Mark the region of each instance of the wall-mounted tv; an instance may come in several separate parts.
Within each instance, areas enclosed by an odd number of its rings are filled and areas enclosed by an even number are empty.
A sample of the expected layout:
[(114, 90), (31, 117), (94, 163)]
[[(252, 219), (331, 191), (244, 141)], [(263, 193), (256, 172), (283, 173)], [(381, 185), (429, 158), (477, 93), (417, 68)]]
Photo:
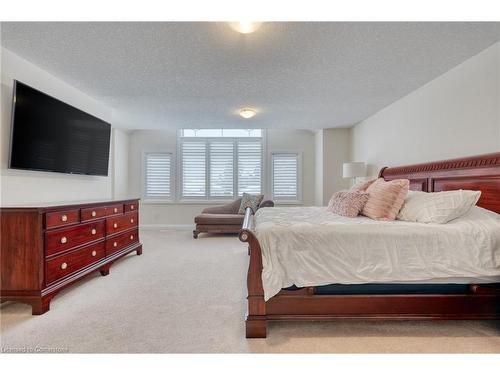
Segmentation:
[(9, 167), (13, 169), (19, 169), (90, 175), (108, 176), (108, 168), (111, 125), (108, 123), (18, 81), (14, 81), (13, 109), (12, 114), (12, 126)]

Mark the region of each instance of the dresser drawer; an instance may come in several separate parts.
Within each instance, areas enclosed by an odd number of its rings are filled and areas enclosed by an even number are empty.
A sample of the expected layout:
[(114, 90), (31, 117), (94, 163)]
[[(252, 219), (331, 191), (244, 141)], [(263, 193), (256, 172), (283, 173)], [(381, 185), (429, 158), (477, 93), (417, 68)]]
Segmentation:
[(116, 215), (118, 214), (122, 214), (124, 209), (124, 205), (122, 204), (118, 204), (116, 205), (106, 206), (106, 216)]
[(137, 211), (138, 209), (138, 201), (134, 201), (136, 202), (128, 203), (124, 204), (124, 212)]
[(51, 284), (84, 268), (104, 258), (105, 256), (105, 244), (103, 240), (101, 242), (61, 255), (46, 261), (46, 284)]
[(65, 250), (84, 244), (88, 242), (95, 241), (105, 236), (105, 221), (102, 220), (91, 223), (77, 225), (69, 228), (51, 231), (47, 231), (45, 234), (45, 252), (46, 256), (54, 255)]
[(77, 208), (76, 210), (71, 210), (55, 212), (45, 213), (45, 226), (47, 229), (65, 226), (74, 224), (79, 223), (80, 219), (80, 212)]
[(129, 246), (130, 245), (139, 241), (138, 236), (138, 231), (139, 230), (135, 229), (113, 237), (106, 240), (106, 256), (110, 255)]
[(116, 217), (106, 218), (106, 233), (108, 236), (117, 233), (130, 229), (137, 227), (138, 220), (138, 216), (137, 212), (130, 212), (130, 213), (122, 215)]
[(107, 211), (105, 206), (100, 206), (102, 207), (98, 207), (86, 208), (81, 210), (81, 221), (83, 222), (91, 220), (95, 220), (100, 218), (104, 218), (107, 214)]

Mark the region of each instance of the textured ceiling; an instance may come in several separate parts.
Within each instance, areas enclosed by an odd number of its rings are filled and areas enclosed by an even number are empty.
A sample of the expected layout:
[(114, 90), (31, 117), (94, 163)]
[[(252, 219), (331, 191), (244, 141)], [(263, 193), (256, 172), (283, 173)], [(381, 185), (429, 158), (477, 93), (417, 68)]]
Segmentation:
[[(110, 105), (117, 113), (116, 125), (129, 128), (230, 127), (264, 127), (312, 129), (349, 126), (364, 119), (500, 40), (500, 23), (265, 23), (253, 34), (238, 34), (225, 23), (165, 23), (1, 23), (2, 45), (88, 94)], [(243, 120), (236, 115), (237, 109), (244, 106), (254, 107), (260, 112), (253, 119)]]

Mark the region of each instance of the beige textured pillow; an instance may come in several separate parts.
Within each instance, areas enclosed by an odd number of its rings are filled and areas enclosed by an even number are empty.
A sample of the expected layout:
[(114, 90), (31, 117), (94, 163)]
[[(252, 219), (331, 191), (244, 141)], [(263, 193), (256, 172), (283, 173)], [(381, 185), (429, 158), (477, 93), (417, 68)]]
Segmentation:
[(246, 193), (243, 193), (243, 194), (238, 214), (245, 214), (246, 209), (247, 207), (251, 207), (253, 212), (255, 213), (258, 209), (264, 197), (265, 196), (260, 194), (258, 195), (254, 195)]
[(401, 210), (397, 216), (398, 220), (425, 223), (432, 223), (443, 224), (455, 219), (465, 214), (476, 204), (480, 197), (481, 191), (461, 190), (453, 190), (454, 191), (431, 192), (433, 193), (421, 192), (411, 192), (407, 197)]
[(359, 182), (357, 183), (348, 190), (350, 191), (357, 191), (359, 192), (364, 191), (375, 181), (377, 180), (373, 179), (372, 180), (364, 181)]
[(369, 195), (368, 200), (362, 211), (362, 215), (363, 215), (376, 220), (385, 220), (389, 221), (395, 219), (403, 204), (409, 189), (409, 180), (405, 179), (398, 179), (390, 181), (386, 181), (382, 178), (379, 178), (368, 187), (366, 191)]
[(369, 197), (368, 193), (362, 192), (343, 191), (339, 191), (333, 195), (329, 203), (327, 210), (333, 213), (343, 216), (350, 217), (354, 217), (358, 216), (361, 211), (366, 203)]

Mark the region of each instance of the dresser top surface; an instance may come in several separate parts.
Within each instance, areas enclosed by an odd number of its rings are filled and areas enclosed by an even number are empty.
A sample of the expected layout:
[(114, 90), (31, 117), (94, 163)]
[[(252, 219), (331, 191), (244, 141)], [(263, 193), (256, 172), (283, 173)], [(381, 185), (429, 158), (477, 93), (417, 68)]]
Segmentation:
[(140, 199), (136, 197), (123, 199), (115, 200), (90, 200), (72, 201), (54, 202), (50, 202), (35, 204), (7, 205), (1, 207), (0, 210), (39, 210), (48, 211), (70, 209), (75, 208), (82, 208), (96, 206), (100, 206), (124, 203), (135, 202), (139, 201)]

